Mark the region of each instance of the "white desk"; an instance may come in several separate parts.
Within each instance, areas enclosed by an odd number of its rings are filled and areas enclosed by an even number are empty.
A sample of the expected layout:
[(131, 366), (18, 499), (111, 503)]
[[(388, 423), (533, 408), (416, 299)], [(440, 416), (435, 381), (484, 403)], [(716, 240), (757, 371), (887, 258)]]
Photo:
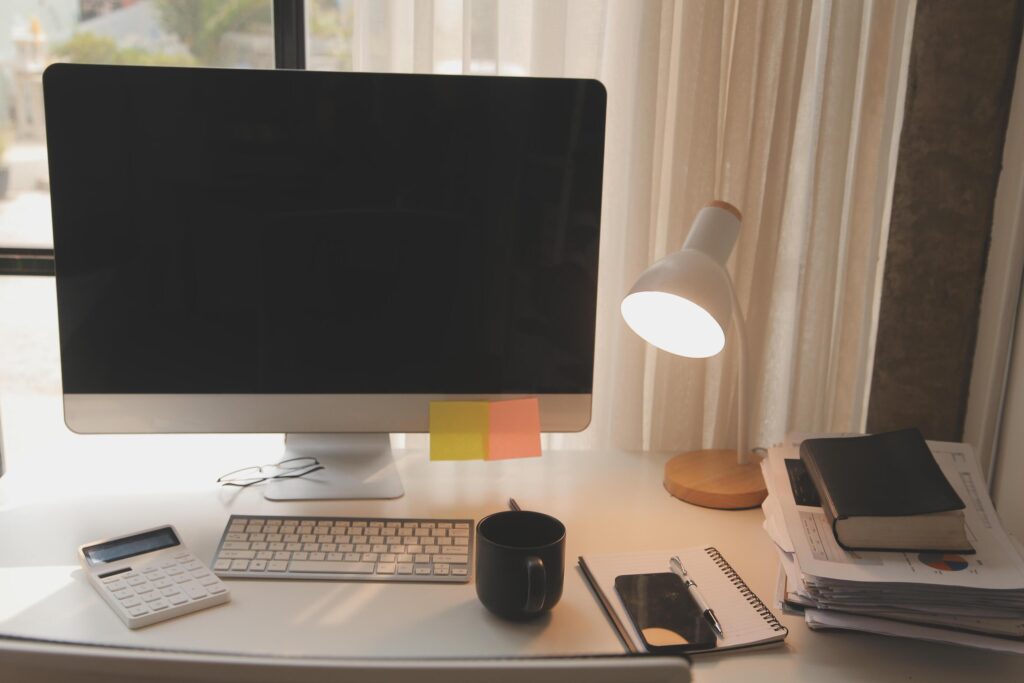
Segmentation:
[[(665, 455), (615, 452), (560, 452), (525, 461), (430, 463), (424, 452), (403, 452), (397, 459), (408, 494), (395, 501), (270, 503), (256, 489), (222, 490), (214, 482), (218, 475), (241, 466), (274, 461), (281, 450), (280, 436), (82, 437), (58, 427), (44, 434), (18, 431), (18, 408), (5, 414), (9, 472), (0, 481), (0, 655), (22, 652), (60, 651), (69, 647), (51, 641), (152, 649), (141, 653), (141, 673), (165, 656), (157, 650), (220, 654), (366, 658), (549, 655), (623, 652), (623, 648), (574, 565), (578, 554), (678, 547), (713, 543), (766, 602), (772, 601), (777, 565), (758, 510), (731, 512), (704, 510), (673, 499), (659, 485)], [(480, 517), (502, 508), (510, 495), (524, 506), (554, 514), (568, 526), (565, 596), (549, 616), (523, 624), (506, 623), (489, 614), (477, 601), (473, 585), (447, 585), (310, 582), (231, 581), (231, 603), (137, 631), (127, 630), (78, 571), (74, 551), (82, 542), (168, 523), (175, 524), (189, 547), (204, 561), (209, 561), (229, 514), (281, 514)], [(862, 634), (810, 632), (800, 618), (782, 617), (791, 632), (784, 646), (693, 658), (696, 681), (953, 680), (1024, 680), (1024, 658)]]

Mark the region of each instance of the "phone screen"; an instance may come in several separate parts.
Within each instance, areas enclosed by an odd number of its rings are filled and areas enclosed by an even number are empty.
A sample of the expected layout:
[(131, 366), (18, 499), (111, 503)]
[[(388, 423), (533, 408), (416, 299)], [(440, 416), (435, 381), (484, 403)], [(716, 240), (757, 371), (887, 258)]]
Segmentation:
[(649, 651), (671, 651), (682, 652), (714, 648), (718, 637), (679, 577), (672, 573), (656, 573), (618, 576), (615, 580), (615, 587), (642, 640)]

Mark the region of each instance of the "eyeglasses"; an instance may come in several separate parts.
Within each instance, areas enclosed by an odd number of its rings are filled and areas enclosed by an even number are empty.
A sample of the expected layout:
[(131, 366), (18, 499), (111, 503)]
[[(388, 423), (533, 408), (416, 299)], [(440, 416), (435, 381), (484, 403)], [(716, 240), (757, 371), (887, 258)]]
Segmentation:
[(324, 468), (315, 457), (303, 456), (284, 460), (277, 463), (258, 466), (252, 466), (233, 471), (218, 478), (217, 482), (224, 486), (246, 487), (272, 479), (291, 478), (301, 477)]

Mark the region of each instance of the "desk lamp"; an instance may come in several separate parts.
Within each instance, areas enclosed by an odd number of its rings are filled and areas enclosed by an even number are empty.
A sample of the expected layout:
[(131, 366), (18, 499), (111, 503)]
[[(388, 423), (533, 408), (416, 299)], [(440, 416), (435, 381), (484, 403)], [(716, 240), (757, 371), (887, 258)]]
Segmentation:
[(758, 462), (751, 462), (746, 426), (746, 338), (744, 320), (726, 264), (738, 236), (741, 219), (740, 211), (728, 202), (713, 200), (698, 212), (682, 249), (656, 262), (643, 272), (621, 303), (622, 316), (631, 329), (651, 345), (677, 355), (694, 358), (707, 358), (723, 350), (732, 311), (735, 339), (738, 345), (738, 433), (736, 450), (703, 450), (679, 454), (666, 463), (664, 485), (673, 496), (694, 504), (717, 509), (738, 509), (756, 507), (767, 497)]

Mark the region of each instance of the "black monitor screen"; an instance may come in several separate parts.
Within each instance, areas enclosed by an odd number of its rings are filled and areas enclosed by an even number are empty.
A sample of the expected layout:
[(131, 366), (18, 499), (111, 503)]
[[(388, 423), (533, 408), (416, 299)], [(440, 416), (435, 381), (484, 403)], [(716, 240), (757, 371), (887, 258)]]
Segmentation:
[(55, 65), (44, 76), (64, 393), (590, 393), (592, 383), (606, 91), (592, 80)]

